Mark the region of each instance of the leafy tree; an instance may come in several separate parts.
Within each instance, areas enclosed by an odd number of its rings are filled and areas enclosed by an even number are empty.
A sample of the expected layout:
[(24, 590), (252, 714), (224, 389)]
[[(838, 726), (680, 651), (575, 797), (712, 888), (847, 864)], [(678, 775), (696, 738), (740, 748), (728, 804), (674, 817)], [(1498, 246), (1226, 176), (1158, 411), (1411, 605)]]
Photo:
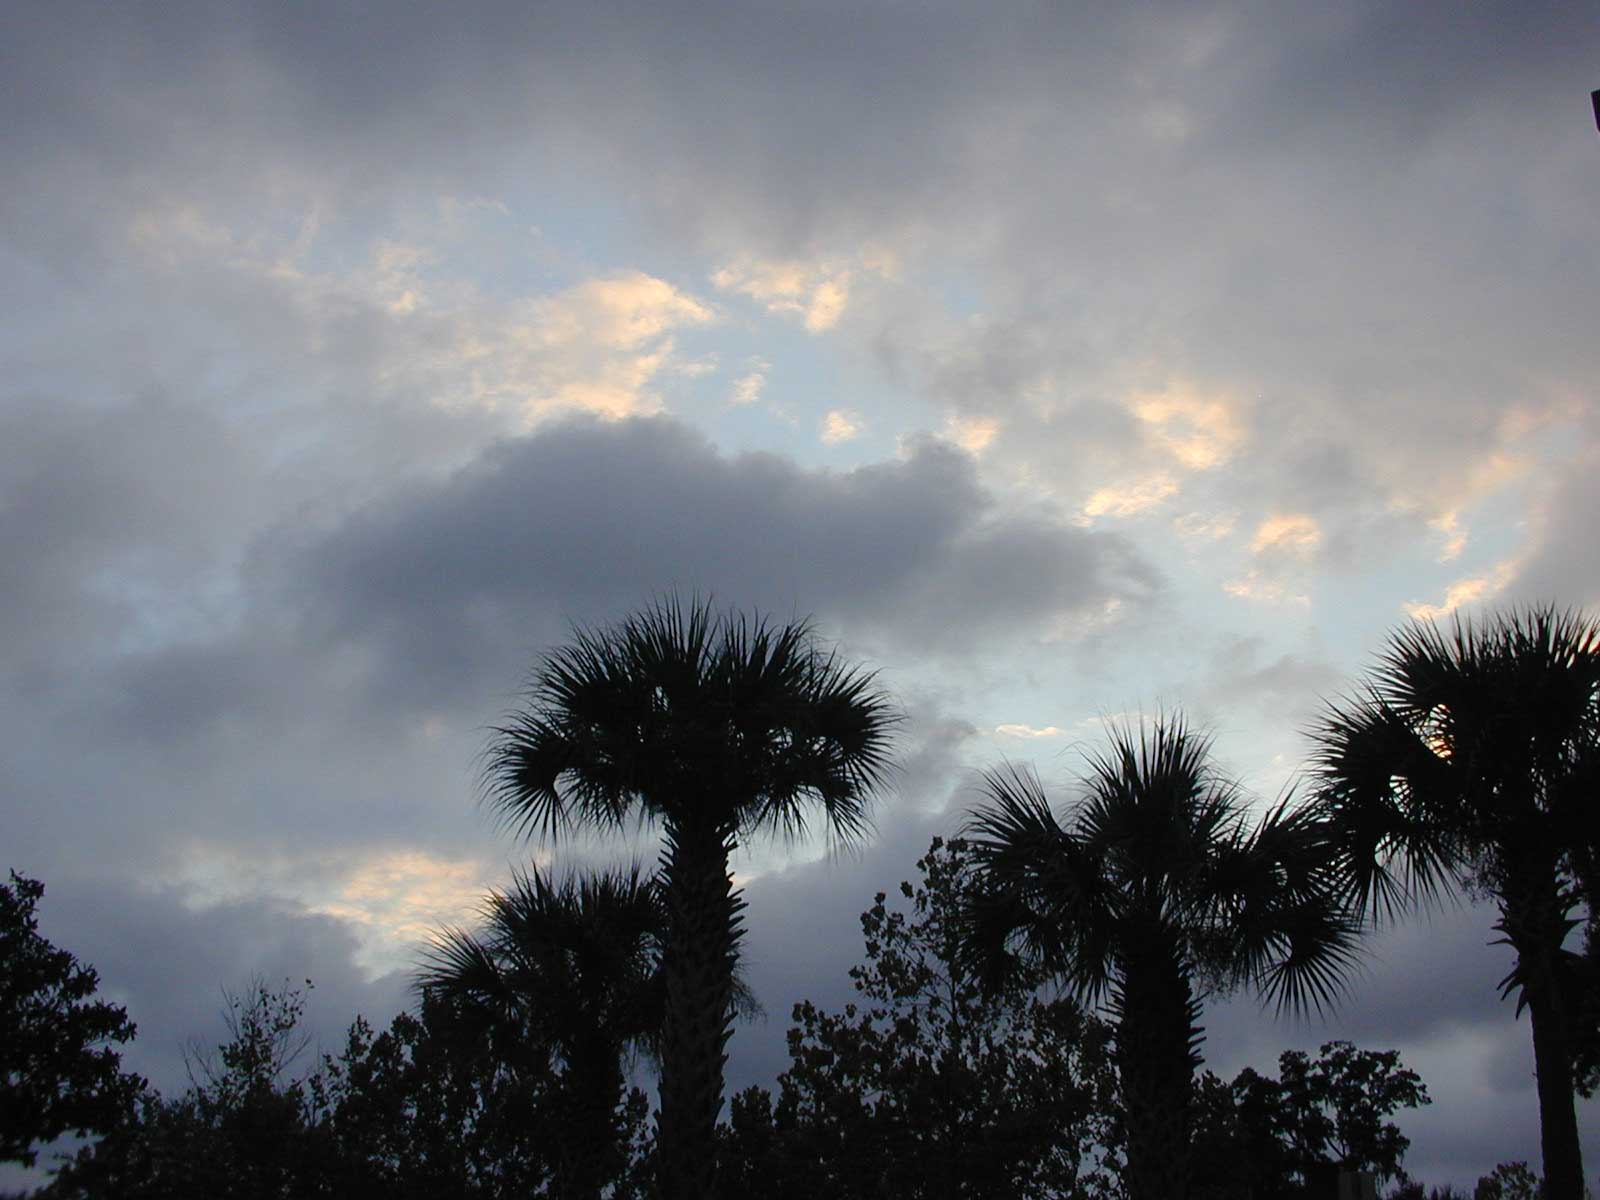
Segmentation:
[(1500, 614), (1479, 625), (1457, 618), (1449, 635), (1422, 621), (1394, 634), (1360, 695), (1330, 708), (1317, 731), (1320, 800), (1348, 886), (1362, 912), (1375, 922), (1435, 897), (1448, 886), (1495, 899), (1500, 915), (1495, 927), (1517, 956), (1501, 988), (1530, 1013), (1541, 1120), (1541, 1138), (1547, 1190), (1553, 1200), (1578, 1200), (1584, 1187), (1574, 1096), (1586, 1044), (1582, 1020), (1595, 1018), (1594, 963), (1564, 947), (1585, 897), (1594, 913), (1600, 842), (1596, 805), (1600, 779), (1600, 623), (1546, 607)]
[(1491, 1174), (1480, 1178), (1474, 1190), (1473, 1200), (1540, 1200), (1545, 1194), (1542, 1182), (1525, 1161), (1499, 1163)]
[(665, 1004), (661, 1043), (657, 1149), (664, 1196), (698, 1200), (714, 1188), (716, 1127), (722, 1105), (725, 1046), (731, 1034), (743, 902), (733, 887), (728, 858), (736, 843), (763, 832), (803, 835), (815, 809), (832, 835), (847, 839), (864, 829), (868, 795), (886, 768), (891, 712), (871, 676), (818, 649), (809, 623), (774, 626), (763, 618), (715, 614), (708, 605), (667, 600), (606, 628), (578, 631), (572, 643), (549, 654), (536, 673), (522, 709), (498, 732), (489, 752), (485, 781), (488, 798), (521, 828), (549, 836), (573, 826), (621, 827), (630, 816), (659, 822), (664, 839), (660, 875), (668, 921), (662, 963)]
[[(288, 1071), (302, 1045), (303, 992), (257, 986), (230, 1009), (231, 1040), (196, 1067), (196, 1083), (176, 1100), (147, 1094), (137, 1117), (60, 1167), (43, 1200), (244, 1200), (375, 1197), (391, 1200), (509, 1200), (561, 1194), (562, 1136), (567, 1099), (555, 1072), (556, 1053), (549, 1044), (483, 1019), (482, 1010), (432, 994), (424, 996), (420, 1014), (400, 1013), (381, 1034), (358, 1017), (341, 1052), (296, 1075)], [(608, 1181), (617, 1200), (641, 1200), (648, 1102), (636, 1089), (625, 1099), (617, 1126), (629, 1152), (618, 1159)]]
[(1389, 1118), (1396, 1112), (1432, 1103), (1418, 1074), (1400, 1065), (1398, 1051), (1363, 1051), (1346, 1041), (1324, 1043), (1316, 1060), (1299, 1051), (1286, 1051), (1279, 1058), (1279, 1079), (1266, 1078), (1248, 1067), (1227, 1085), (1208, 1071), (1199, 1082), (1194, 1156), (1196, 1197), (1272, 1197), (1293, 1195), (1313, 1164), (1330, 1161), (1346, 1169), (1373, 1172), (1380, 1181), (1405, 1181), (1402, 1160), (1410, 1141)]
[[(499, 1021), (484, 1021), (481, 1008), (429, 992), (418, 1015), (402, 1013), (376, 1038), (358, 1022), (341, 1057), (326, 1062), (329, 1130), (344, 1178), (334, 1195), (365, 1194), (409, 1200), (515, 1200), (530, 1196), (572, 1195), (571, 1089), (556, 1071), (560, 1054), (552, 1043)], [(604, 1163), (615, 1200), (643, 1197), (642, 1164), (649, 1108), (643, 1093), (632, 1089), (611, 1119)]]
[(617, 1154), (627, 1151), (623, 1136), (626, 1055), (630, 1047), (654, 1044), (660, 1032), (664, 995), (658, 964), (666, 916), (657, 885), (635, 870), (553, 881), (537, 870), (517, 877), (510, 891), (490, 895), (482, 932), (447, 931), (434, 948), (419, 981), (424, 990), (477, 1009), (483, 1019), (505, 1031), (507, 1042), (522, 1034), (552, 1047), (564, 1067), (557, 1080), (563, 1131), (558, 1139), (563, 1193), (576, 1198), (598, 1197), (605, 1182), (617, 1174)]
[(120, 1055), (111, 1045), (129, 1042), (137, 1031), (122, 1007), (96, 999), (98, 973), (40, 935), (35, 910), (45, 891), (42, 882), (10, 872), (10, 885), (0, 885), (0, 1160), (34, 1166), (40, 1146), (72, 1132), (80, 1137), (108, 1132), (130, 1112), (145, 1083), (138, 1076), (122, 1073)]
[(244, 994), (225, 993), (224, 1019), (231, 1037), (212, 1053), (190, 1053), (191, 1089), (171, 1102), (152, 1092), (143, 1096), (137, 1116), (60, 1167), (47, 1196), (199, 1197), (267, 1198), (318, 1194), (313, 1184), (321, 1164), (315, 1136), (315, 1092), (306, 1078), (287, 1078), (288, 1071), (308, 1047), (299, 1026), (304, 1009), (304, 993), (286, 984), (278, 990), (257, 979)]
[(1191, 1174), (1190, 1196), (1198, 1200), (1276, 1200), (1296, 1195), (1297, 1160), (1289, 1129), (1290, 1120), (1278, 1082), (1247, 1067), (1229, 1084), (1207, 1070), (1197, 1081), (1192, 1113)]
[(780, 1077), (777, 1103), (761, 1088), (736, 1096), (725, 1138), (725, 1195), (803, 1196), (941, 1198), (1080, 1196), (1109, 1185), (1098, 1154), (1114, 1142), (1115, 1083), (1105, 1027), (1069, 1000), (1041, 1001), (1035, 993), (1039, 980), (1020, 973), (995, 992), (986, 991), (959, 954), (964, 894), (971, 884), (972, 860), (965, 842), (935, 839), (919, 865), (921, 883), (899, 885), (910, 911), (891, 909), (883, 892), (861, 919), (867, 960), (849, 972), (862, 1001), (830, 1014), (807, 1001), (796, 1006), (788, 1041), (792, 1066)]
[(1126, 1183), (1133, 1200), (1179, 1200), (1186, 1194), (1193, 1074), (1199, 1063), (1201, 1001), (1208, 994), (1248, 983), (1284, 1009), (1321, 1008), (1333, 998), (1355, 953), (1355, 929), (1342, 910), (1321, 829), (1307, 812), (1281, 804), (1253, 823), (1240, 790), (1208, 765), (1208, 742), (1176, 719), (1158, 719), (1148, 730), (1114, 729), (1110, 751), (1091, 758), (1082, 797), (1064, 822), (1058, 819), (1035, 776), (1018, 768), (992, 774), (985, 780), (988, 804), (970, 819), (980, 876), (968, 933), (968, 951), (993, 980), (1019, 968), (1047, 973), (1081, 999), (1102, 1003), (1113, 1024), (1127, 1138)]

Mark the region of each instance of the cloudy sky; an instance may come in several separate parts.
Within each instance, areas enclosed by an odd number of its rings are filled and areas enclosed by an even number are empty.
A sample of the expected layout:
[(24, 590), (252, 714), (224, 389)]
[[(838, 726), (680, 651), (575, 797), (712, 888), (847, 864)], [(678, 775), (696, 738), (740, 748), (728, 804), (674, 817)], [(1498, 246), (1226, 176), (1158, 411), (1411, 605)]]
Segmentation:
[[(855, 916), (962, 819), (978, 770), (1012, 758), (1067, 784), (1108, 717), (1178, 707), (1215, 732), (1218, 758), (1264, 798), (1288, 784), (1307, 755), (1303, 729), (1407, 617), (1530, 599), (1600, 604), (1594, 516), (1600, 496), (1600, 151), (1588, 95), (1600, 82), (1600, 17), (1590, 4), (851, 4), (77, 5), (57, 0), (0, 16), (0, 640), (0, 862), (46, 880), (45, 932), (92, 963), (142, 1028), (129, 1062), (168, 1088), (182, 1083), (181, 1040), (217, 1037), (218, 988), (311, 976), (313, 1018), (331, 1039), (358, 1009), (381, 1021), (403, 1004), (419, 941), (535, 852), (506, 838), (474, 801), (474, 759), (541, 650), (672, 588), (815, 620), (847, 657), (876, 667), (905, 710), (898, 779), (878, 800), (876, 840), (842, 860), (815, 847), (748, 854), (750, 976), (771, 1017), (735, 1038), (732, 1083), (771, 1079), (794, 1000), (842, 1001), (861, 945)], [(1327, 1023), (1276, 1023), (1247, 997), (1211, 1008), (1208, 1055), (1225, 1073), (1337, 1035), (1403, 1051), (1438, 1099), (1408, 1123), (1417, 1174), (1469, 1183), (1498, 1161), (1539, 1156), (1528, 1029), (1495, 994), (1509, 960), (1480, 909), (1422, 917), (1377, 939), (1349, 1000)], [(580, 844), (559, 861), (608, 861), (625, 850)]]

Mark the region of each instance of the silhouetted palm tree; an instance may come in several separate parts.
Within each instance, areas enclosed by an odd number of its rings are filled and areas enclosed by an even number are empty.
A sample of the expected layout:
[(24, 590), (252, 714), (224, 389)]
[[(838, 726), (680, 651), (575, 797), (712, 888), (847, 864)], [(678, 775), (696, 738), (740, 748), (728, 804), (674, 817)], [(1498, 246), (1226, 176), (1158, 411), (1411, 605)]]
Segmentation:
[(553, 881), (537, 870), (516, 877), (509, 892), (490, 894), (481, 931), (446, 930), (432, 947), (418, 979), (420, 988), (462, 1003), (480, 1015), (501, 1046), (520, 1036), (553, 1047), (564, 1066), (562, 1077), (568, 1121), (557, 1151), (563, 1194), (584, 1200), (599, 1197), (619, 1151), (617, 1119), (625, 1088), (625, 1057), (629, 1050), (652, 1047), (660, 1032), (663, 992), (658, 968), (666, 916), (658, 886), (636, 869)]
[(1015, 767), (986, 777), (987, 804), (968, 824), (981, 879), (969, 913), (968, 952), (995, 979), (1020, 966), (1041, 969), (1082, 1000), (1102, 1004), (1114, 1026), (1128, 1142), (1125, 1181), (1132, 1200), (1179, 1200), (1186, 1193), (1193, 1074), (1199, 1063), (1201, 1002), (1207, 994), (1251, 984), (1284, 1009), (1321, 1008), (1331, 1001), (1355, 955), (1356, 927), (1343, 911), (1330, 873), (1321, 831), (1305, 812), (1281, 803), (1252, 823), (1240, 791), (1209, 766), (1207, 739), (1187, 730), (1181, 718), (1157, 719), (1148, 730), (1114, 729), (1109, 751), (1091, 757), (1081, 798), (1060, 821), (1033, 773)]
[(657, 1140), (661, 1189), (670, 1200), (697, 1200), (711, 1193), (715, 1172), (715, 1129), (723, 1098), (725, 1046), (730, 1034), (743, 902), (733, 889), (728, 856), (738, 842), (758, 832), (805, 833), (810, 812), (818, 809), (830, 834), (848, 840), (865, 828), (867, 797), (886, 769), (892, 710), (869, 673), (844, 666), (817, 647), (808, 622), (775, 626), (760, 617), (716, 614), (707, 604), (666, 600), (607, 628), (579, 631), (571, 644), (550, 654), (538, 669), (523, 707), (490, 747), (485, 779), (488, 798), (522, 829), (550, 836), (569, 826), (620, 827), (631, 816), (660, 822), (664, 843), (659, 877), (667, 915), (662, 971), (665, 992)]
[(1580, 901), (1600, 898), (1595, 871), (1600, 848), (1600, 623), (1545, 607), (1498, 615), (1479, 625), (1457, 618), (1448, 636), (1430, 622), (1418, 622), (1394, 634), (1360, 696), (1331, 707), (1317, 730), (1319, 797), (1359, 910), (1375, 921), (1434, 897), (1446, 886), (1495, 897), (1501, 915), (1496, 927), (1516, 953), (1516, 965), (1500, 986), (1530, 1012), (1540, 1108), (1546, 1196), (1575, 1200), (1582, 1194), (1581, 1154), (1573, 1096), (1574, 1019), (1580, 1004), (1580, 958), (1563, 948)]

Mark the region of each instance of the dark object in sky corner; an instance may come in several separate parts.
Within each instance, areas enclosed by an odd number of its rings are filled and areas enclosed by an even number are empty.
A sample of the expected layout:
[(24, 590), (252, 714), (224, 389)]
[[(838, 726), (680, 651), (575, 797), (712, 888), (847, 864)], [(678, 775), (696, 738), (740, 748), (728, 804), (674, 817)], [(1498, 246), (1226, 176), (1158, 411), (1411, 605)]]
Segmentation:
[(1593, 106), (1597, 129), (1600, 130), (1600, 90), (1596, 90), (1591, 93), (1591, 99)]

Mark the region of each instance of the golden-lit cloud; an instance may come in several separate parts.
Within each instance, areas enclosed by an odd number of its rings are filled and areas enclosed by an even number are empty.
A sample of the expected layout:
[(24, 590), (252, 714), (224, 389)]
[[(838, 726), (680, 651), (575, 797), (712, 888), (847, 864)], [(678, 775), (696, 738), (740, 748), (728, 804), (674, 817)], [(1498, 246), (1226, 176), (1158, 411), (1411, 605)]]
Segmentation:
[(757, 358), (750, 363), (750, 370), (734, 381), (730, 396), (731, 402), (738, 406), (752, 405), (760, 399), (764, 391), (770, 366), (765, 360)]
[(1295, 589), (1288, 581), (1270, 576), (1253, 568), (1243, 576), (1223, 583), (1222, 590), (1233, 597), (1261, 604), (1306, 607), (1310, 605), (1310, 596)]
[(973, 454), (979, 454), (990, 445), (998, 434), (1000, 427), (998, 420), (990, 417), (974, 417), (952, 416), (946, 420), (942, 433), (946, 439)]
[(823, 443), (831, 445), (854, 439), (862, 433), (865, 426), (859, 414), (849, 410), (836, 409), (828, 412), (823, 419), (820, 437)]
[(1444, 541), (1436, 560), (1441, 563), (1452, 561), (1460, 556), (1468, 542), (1468, 532), (1459, 520), (1459, 514), (1453, 510), (1437, 516), (1428, 522), (1429, 526), (1443, 536)]
[(415, 849), (389, 850), (349, 854), (288, 854), (257, 851), (250, 853), (216, 842), (192, 841), (178, 848), (172, 876), (192, 908), (203, 909), (219, 904), (252, 902), (267, 898), (299, 911), (334, 918), (347, 924), (360, 942), (359, 960), (370, 970), (382, 972), (416, 962), (416, 949), (446, 925), (471, 925), (494, 884), (490, 864), (481, 860), (450, 858)]
[(799, 316), (808, 332), (818, 333), (833, 329), (838, 323), (849, 304), (853, 270), (837, 260), (806, 262), (799, 260), (759, 260), (747, 259), (720, 268), (711, 275), (711, 281), (718, 289), (748, 296), (772, 312)]
[(413, 850), (388, 853), (363, 861), (337, 885), (333, 897), (311, 905), (310, 909), (354, 924), (367, 935), (388, 943), (415, 944), (425, 942), (443, 926), (469, 924), (491, 888), (482, 864), (473, 860), (450, 860)]
[(1322, 543), (1323, 533), (1317, 521), (1307, 514), (1279, 514), (1265, 519), (1257, 527), (1250, 544), (1251, 551), (1259, 555), (1270, 551), (1281, 552), (1300, 557), (1308, 556)]
[(1506, 560), (1496, 564), (1486, 574), (1459, 579), (1449, 585), (1441, 602), (1437, 604), (1417, 602), (1404, 604), (1404, 611), (1413, 618), (1421, 620), (1433, 620), (1447, 616), (1462, 606), (1491, 598), (1505, 588), (1516, 575), (1518, 564), (1515, 560)]
[(675, 331), (707, 324), (716, 318), (710, 307), (660, 279), (637, 271), (585, 282), (555, 295), (533, 299), (498, 324), (492, 320), (464, 333), (434, 369), (464, 385), (466, 401), (519, 414), (526, 426), (556, 411), (581, 410), (614, 419), (661, 410), (662, 400), (651, 386), (675, 361)]
[(635, 350), (666, 335), (678, 327), (707, 324), (715, 318), (710, 308), (659, 278), (635, 271), (588, 281), (534, 305), (544, 325), (543, 336), (553, 344), (590, 340), (618, 350)]
[(1121, 487), (1109, 486), (1098, 489), (1089, 496), (1082, 507), (1084, 515), (1091, 518), (1103, 516), (1128, 517), (1140, 514), (1158, 506), (1178, 492), (1178, 484), (1167, 475), (1157, 475)]
[[(156, 265), (176, 270), (196, 267), (226, 272), (272, 297), (296, 322), (307, 356), (368, 373), (357, 385), (380, 393), (410, 391), (448, 408), (481, 407), (504, 413), (525, 428), (554, 413), (576, 410), (617, 418), (659, 411), (665, 403), (656, 388), (663, 376), (704, 374), (715, 363), (680, 361), (674, 337), (679, 330), (709, 325), (717, 316), (711, 306), (664, 280), (639, 271), (619, 271), (548, 294), (508, 300), (487, 296), (460, 278), (424, 279), (423, 270), (438, 263), (427, 237), (375, 240), (362, 264), (351, 270), (315, 269), (311, 252), (317, 228), (313, 213), (292, 240), (232, 229), (194, 206), (175, 206), (142, 213), (129, 227), (129, 246)], [(363, 333), (358, 344), (335, 341), (328, 331), (355, 324)]]
[(1185, 387), (1174, 385), (1162, 391), (1136, 393), (1128, 399), (1128, 407), (1143, 424), (1155, 443), (1187, 470), (1211, 470), (1229, 460), (1245, 441), (1245, 430), (1233, 404), (1221, 397), (1204, 395)]

